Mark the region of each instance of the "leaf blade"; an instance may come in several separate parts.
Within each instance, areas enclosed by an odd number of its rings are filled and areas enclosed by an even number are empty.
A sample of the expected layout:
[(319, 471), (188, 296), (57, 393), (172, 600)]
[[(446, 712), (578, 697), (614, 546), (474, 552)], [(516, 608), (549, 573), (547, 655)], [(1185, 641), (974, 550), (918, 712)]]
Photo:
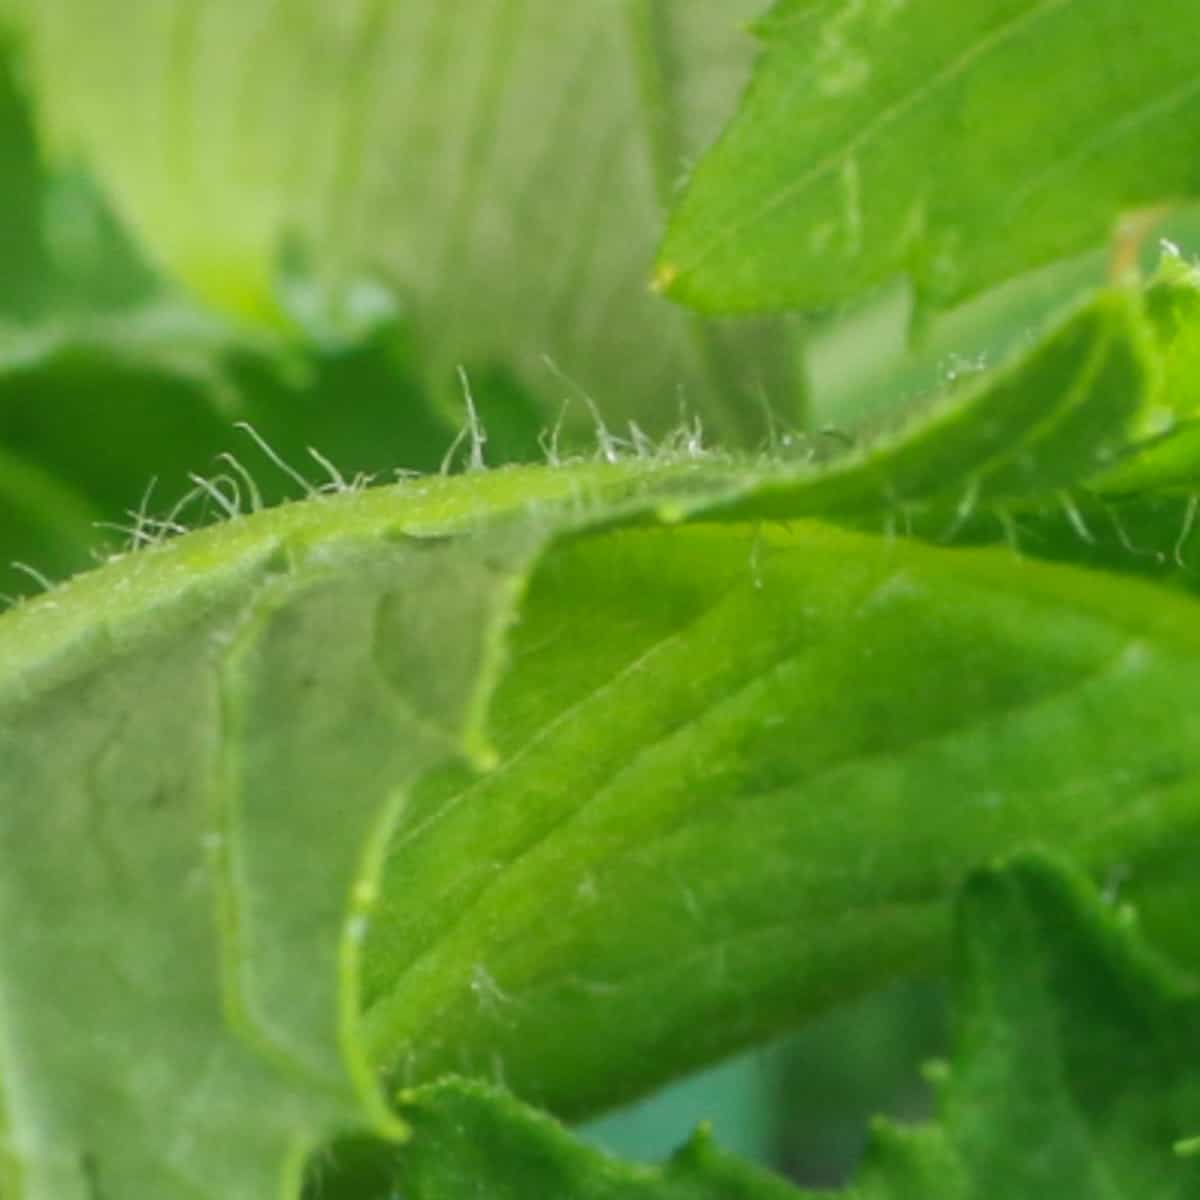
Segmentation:
[[(937, 308), (972, 295), (1015, 274), (1100, 245), (1113, 233), (1119, 214), (1195, 196), (1194, 149), (1183, 126), (1200, 105), (1200, 94), (1178, 40), (1189, 37), (1191, 17), (1169, 4), (1131, 6), (1119, 0), (1084, 7), (1071, 0), (1002, 0), (962, 7), (929, 0), (903, 5), (782, 0), (759, 27), (767, 47), (743, 108), (696, 174), (669, 227), (659, 260), (658, 279), (668, 295), (707, 311), (755, 311), (835, 305), (901, 273), (910, 275), (921, 302)], [(1097, 64), (1116, 61), (1122, 66), (1100, 86)]]

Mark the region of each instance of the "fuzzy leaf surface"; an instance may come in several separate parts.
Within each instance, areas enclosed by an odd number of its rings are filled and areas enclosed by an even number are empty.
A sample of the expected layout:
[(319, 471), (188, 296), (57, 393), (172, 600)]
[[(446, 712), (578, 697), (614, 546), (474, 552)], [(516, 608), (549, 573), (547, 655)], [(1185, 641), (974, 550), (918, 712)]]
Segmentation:
[[(9, 563), (28, 564), (43, 576), (57, 580), (93, 563), (93, 554), (146, 538), (154, 529), (145, 518), (169, 513), (195, 485), (187, 475), (221, 476), (216, 489), (231, 502), (246, 483), (220, 453), (231, 449), (231, 421), (248, 420), (285, 457), (306, 461), (319, 482), (329, 483), (325, 470), (309, 459), (305, 448), (313, 443), (348, 473), (436, 468), (453, 432), (431, 413), (411, 363), (412, 350), (396, 320), (385, 321), (352, 345), (286, 351), (277, 339), (206, 313), (155, 274), (77, 164), (53, 170), (37, 154), (28, 99), (19, 85), (15, 47), (0, 40), (0, 260), (0, 593), (7, 597), (39, 589), (34, 577)], [(527, 456), (532, 435), (506, 441), (490, 406), (484, 406), (499, 452)], [(190, 527), (220, 504), (203, 491), (175, 515)], [(280, 500), (293, 481), (258, 470), (258, 489), (267, 501)], [(260, 456), (244, 438), (247, 461)]]
[[(630, 528), (547, 544), (548, 512), (582, 487), (631, 487), (610, 469), (519, 473), (296, 506), (200, 534), (101, 570), (6, 618), (1, 756), (7, 793), (0, 962), (4, 1099), (12, 1193), (23, 1200), (89, 1196), (96, 1183), (127, 1197), (294, 1195), (306, 1152), (339, 1132), (392, 1128), (371, 1079), (503, 1072), (520, 1093), (568, 1113), (589, 1112), (938, 953), (949, 892), (974, 862), (1035, 837), (1072, 849), (1096, 872), (1138, 862), (1200, 819), (1194, 802), (1195, 604), (1130, 582), (1012, 560), (1008, 553), (928, 549), (802, 523), (776, 535), (741, 527)], [(526, 514), (505, 533), (447, 536), (468, 517), (507, 502)], [(463, 759), (493, 767), (471, 779)], [(507, 629), (509, 668), (495, 658)], [(918, 679), (924, 703), (905, 704)]]
[[(468, 711), (489, 673), (481, 660), (488, 630), (510, 602), (505, 582), (520, 563), (521, 547), (492, 538), (487, 556), (467, 554), (454, 608), (436, 607), (454, 622), (463, 669), (434, 693), (408, 691), (436, 677), (448, 641), (429, 628), (405, 651), (412, 678), (393, 672), (372, 618), (385, 607), (404, 628), (404, 608), (427, 599), (414, 580), (466, 547), (418, 537), (382, 494), (341, 510), (332, 542), (320, 534), (331, 505), (298, 506), (220, 530), (216, 544), (203, 534), (79, 578), (71, 606), (50, 597), (9, 614), (3, 651), (0, 752), (5, 795), (54, 795), (51, 806), (20, 805), (5, 823), (0, 902), (7, 935), (0, 968), (6, 1196), (33, 1198), (297, 1195), (307, 1153), (336, 1130), (361, 1125), (394, 1132), (348, 1031), (353, 1005), (352, 962), (370, 889), (369, 849), (416, 772), (452, 753), (480, 753)], [(269, 684), (298, 697), (320, 691), (331, 705), (300, 707), (328, 730), (296, 721), (291, 729), (316, 749), (324, 782), (287, 797), (243, 793), (269, 757), (255, 719), (256, 686)], [(344, 643), (348, 651), (317, 676), (302, 649), (305, 637)], [(432, 515), (413, 512), (418, 526), (456, 515), (453, 496)], [(289, 987), (280, 992), (280, 962), (290, 963)], [(64, 743), (51, 749), (56, 710)], [(356, 773), (377, 769), (368, 787)]]
[(401, 1134), (383, 1099), (395, 1088), (446, 1074), (504, 1078), (518, 1095), (571, 1118), (595, 1112), (898, 974), (943, 958), (952, 892), (981, 861), (1036, 840), (1063, 850), (1099, 877), (1128, 872), (1127, 894), (1145, 904), (1147, 931), (1197, 961), (1190, 873), (1158, 869), (1196, 844), (1200, 727), (1200, 629), (1194, 597), (1137, 580), (1016, 557), (1006, 546), (956, 550), (866, 528), (889, 514), (887, 478), (914, 479), (913, 499), (984, 472), (996, 502), (1043, 502), (1134, 444), (1160, 399), (1157, 348), (1135, 296), (1105, 293), (1066, 320), (1026, 357), (861, 463), (820, 468), (683, 459), (482, 472), (309, 500), (187, 536), (87, 574), (0, 620), (0, 924), (0, 1085), (9, 1191), (18, 1200), (296, 1196), (309, 1152), (340, 1136)]

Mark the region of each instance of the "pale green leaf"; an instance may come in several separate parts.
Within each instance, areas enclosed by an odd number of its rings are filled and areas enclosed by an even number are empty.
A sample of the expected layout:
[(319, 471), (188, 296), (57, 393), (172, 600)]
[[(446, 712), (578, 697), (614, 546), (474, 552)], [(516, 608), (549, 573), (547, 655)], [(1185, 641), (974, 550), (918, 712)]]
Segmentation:
[[(406, 780), (460, 743), (479, 754), (474, 695), (487, 688), (486, 633), (512, 604), (505, 552), (493, 538), (486, 558), (459, 542), (422, 541), (393, 519), (394, 501), (382, 494), (350, 506), (315, 503), (193, 540), (139, 556), (78, 581), (69, 605), (61, 592), (10, 614), (1, 659), (0, 771), (6, 796), (54, 796), (54, 800), (10, 807), (3, 836), (0, 1058), (10, 1195), (31, 1198), (295, 1195), (308, 1152), (339, 1128), (391, 1126), (349, 1033), (354, 991), (348, 982), (371, 878), (369, 845), (383, 834)], [(268, 823), (287, 856), (272, 860), (259, 830), (270, 795), (242, 792), (264, 760), (255, 724), (253, 686), (272, 680), (296, 699), (322, 690), (309, 657), (288, 650), (304, 634), (348, 650), (328, 674), (333, 729), (291, 726), (324, 765), (325, 784), (290, 795)], [(450, 633), (463, 647), (463, 671), (431, 693), (448, 638), (389, 639), (375, 618), (387, 612), (405, 629), (405, 607), (425, 602), (415, 577), (453, 559), (464, 562)], [(299, 948), (309, 966), (280, 993), (277, 950)], [(357, 694), (374, 717), (354, 725), (354, 756), (338, 700)], [(339, 770), (371, 771), (373, 786), (341, 791)], [(341, 534), (331, 543), (318, 532), (337, 507)], [(450, 497), (423, 521), (451, 516)], [(395, 757), (394, 768), (377, 763), (378, 750)], [(340, 795), (333, 824), (327, 805)]]
[(136, 553), (19, 608), (0, 623), (0, 783), (8, 816), (0, 832), (0, 1093), (15, 1200), (295, 1196), (309, 1152), (351, 1132), (397, 1137), (385, 1089), (449, 1072), (497, 1078), (562, 1115), (588, 1115), (898, 974), (941, 961), (952, 890), (981, 860), (1035, 840), (1067, 850), (1098, 876), (1127, 872), (1154, 936), (1196, 957), (1187, 875), (1175, 869), (1200, 827), (1194, 782), (1200, 734), (1196, 600), (1139, 581), (1016, 558), (1006, 549), (953, 549), (805, 520), (884, 521), (894, 507), (889, 482), (931, 505), (980, 477), (981, 505), (1040, 504), (1136, 444), (1159, 407), (1162, 350), (1134, 294), (1100, 294), (1005, 371), (984, 379), (863, 459), (824, 466), (753, 465), (694, 456), (489, 472), (313, 498)]
[[(3, 1093), (8, 1152), (21, 1200), (76, 1200), (102, 1188), (125, 1197), (293, 1195), (306, 1152), (339, 1132), (390, 1128), (372, 1079), (501, 1072), (518, 1091), (568, 1113), (594, 1110), (898, 971), (937, 959), (949, 891), (974, 862), (1033, 837), (1072, 849), (1097, 872), (1137, 863), (1199, 820), (1194, 793), (1195, 604), (1138, 584), (1014, 561), (1005, 553), (932, 550), (797, 522), (790, 531), (746, 527), (612, 529), (546, 546), (545, 537), (605, 496), (693, 486), (689, 469), (630, 466), (508, 472), (310, 502), (189, 537), (108, 567), (15, 612), (4, 621), (2, 749), (7, 818), (0, 879)], [(510, 523), (469, 532), (485, 515), (509, 510)], [(493, 768), (474, 780), (453, 759)]]
[(675, 181), (732, 108), (753, 46), (737, 22), (758, 12), (760, 0), (699, 6), (690, 0), (611, 0), (579, 6), (536, 0), (310, 2), (141, 0), (123, 8), (120, 22), (87, 0), (39, 0), (24, 5), (31, 66), (47, 139), (58, 154), (82, 154), (158, 262), (214, 305), (255, 319), (337, 329), (388, 290), (418, 327), (431, 381), (458, 408), (456, 365), (478, 372), (500, 363), (541, 396), (547, 425), (573, 394), (572, 423), (591, 427), (580, 390), (590, 393), (610, 420), (633, 416), (658, 433), (677, 423), (681, 402), (731, 438), (762, 429), (762, 389), (785, 416), (792, 402), (787, 340), (780, 332), (702, 325), (650, 295), (646, 288), (653, 249)]

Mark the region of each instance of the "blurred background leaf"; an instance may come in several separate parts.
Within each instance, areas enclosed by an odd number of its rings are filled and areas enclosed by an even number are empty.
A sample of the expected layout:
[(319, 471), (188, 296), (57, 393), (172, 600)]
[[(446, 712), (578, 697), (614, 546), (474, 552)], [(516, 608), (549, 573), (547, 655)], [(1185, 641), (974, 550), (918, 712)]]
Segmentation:
[(692, 0), (614, 0), (571, 6), (551, 0), (405, 0), (351, 0), (334, 6), (305, 0), (133, 0), (114, 11), (78, 0), (16, 0), (43, 139), (56, 164), (86, 162), (152, 258), (218, 311), (319, 342), (354, 338), (364, 315), (390, 304), (406, 317), (420, 346), (419, 375), (447, 416), (460, 412), (456, 367), (483, 374), (501, 370), (537, 398), (541, 424), (553, 423), (565, 398), (574, 398), (567, 425), (592, 436), (586, 394), (614, 427), (632, 418), (653, 436), (678, 425), (681, 405), (724, 442), (754, 443), (764, 434), (763, 396), (790, 422), (798, 400), (786, 322), (704, 322), (648, 293), (654, 244), (676, 182), (728, 114), (744, 81), (754, 44), (736, 25), (759, 11), (761, 0), (699, 5)]
[(893, 986), (829, 1013), (798, 1034), (741, 1055), (679, 1083), (635, 1105), (580, 1128), (585, 1138), (623, 1158), (661, 1163), (683, 1143), (700, 1122), (711, 1122), (718, 1142), (729, 1151), (766, 1164), (804, 1185), (829, 1189), (846, 1183), (868, 1144), (868, 1120), (881, 1113), (909, 1123), (925, 1119), (932, 1110), (932, 1094), (920, 1071), (925, 1062), (946, 1051), (946, 991), (938, 980), (916, 980)]
[[(1108, 252), (1099, 250), (1061, 260), (1015, 277), (963, 303), (942, 311), (918, 313), (911, 285), (899, 279), (825, 315), (812, 324), (806, 344), (805, 370), (810, 419), (815, 426), (832, 425), (842, 430), (859, 429), (938, 398), (964, 378), (993, 367), (1028, 347), (1045, 327), (1086, 292), (1103, 284), (1108, 270)], [(1140, 271), (1151, 276), (1164, 255), (1193, 260), (1200, 249), (1200, 207), (1184, 206), (1168, 217), (1140, 245)]]
[[(0, 45), (0, 247), (5, 268), (0, 284), (0, 592), (12, 597), (38, 589), (36, 574), (58, 579), (123, 546), (127, 536), (111, 526), (134, 527), (143, 503), (157, 516), (171, 511), (196, 485), (188, 476), (229, 473), (217, 456), (235, 450), (248, 465), (267, 503), (298, 494), (299, 487), (233, 426), (247, 420), (275, 450), (321, 484), (327, 471), (306, 452), (310, 444), (347, 472), (391, 475), (396, 468), (436, 470), (456, 431), (432, 410), (415, 367), (410, 330), (394, 311), (379, 312), (352, 340), (310, 345), (224, 317), (202, 306), (153, 269), (82, 167), (46, 165), (38, 151), (28, 99), (20, 85), (22, 60), (11, 41)], [(496, 409), (481, 404), (513, 458), (536, 454), (537, 418), (518, 394)], [(202, 494), (180, 520), (195, 524), (214, 503)]]

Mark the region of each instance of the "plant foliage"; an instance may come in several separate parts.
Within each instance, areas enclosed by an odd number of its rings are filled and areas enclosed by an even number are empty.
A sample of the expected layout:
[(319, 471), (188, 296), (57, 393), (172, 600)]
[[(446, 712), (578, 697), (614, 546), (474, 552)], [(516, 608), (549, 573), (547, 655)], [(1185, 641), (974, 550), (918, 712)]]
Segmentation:
[[(1177, 1148), (1200, 1129), (1195, 859), (1200, 829), (1200, 623), (1197, 619), (1200, 279), (1175, 250), (1142, 282), (1135, 224), (1119, 228), (1105, 284), (1066, 269), (1047, 313), (992, 365), (947, 383), (842, 450), (816, 431), (774, 430), (760, 449), (745, 445), (750, 373), (792, 384), (792, 327), (731, 330), (640, 292), (679, 157), (713, 132), (741, 52), (719, 5), (377, 4), (131, 4), (124, 21), (72, 0), (12, 0), (3, 8), (32, 88), (0, 94), (29, 284), (11, 292), (0, 371), (0, 525), (7, 548), (74, 568), (93, 516), (130, 522), (125, 548), (0, 619), (0, 1191), (5, 1200), (353, 1200), (554, 1197), (558, 1200), (780, 1200), (805, 1193), (698, 1133), (662, 1167), (625, 1164), (588, 1147), (558, 1121), (584, 1119), (901, 976), (948, 970), (955, 1026), (934, 1120), (912, 1129), (881, 1121), (847, 1196), (862, 1200), (1184, 1199), (1200, 1186), (1200, 1163)], [(656, 279), (673, 296), (704, 308), (762, 311), (837, 304), (907, 271), (923, 305), (946, 304), (1103, 245), (1121, 216), (1192, 196), (1196, 155), (1193, 17), (1168, 4), (784, 0), (756, 27), (767, 44), (741, 108), (673, 207)], [(447, 369), (462, 361), (469, 421), (441, 470), (370, 488), (313, 447), (314, 484), (293, 465), (325, 432), (386, 461), (375, 413), (391, 402), (418, 466), (440, 457)], [(596, 417), (594, 455), (547, 436), (547, 465), (497, 466), (472, 391), (515, 460), (552, 407), (530, 356), (550, 352), (634, 422)], [(694, 418), (654, 442), (644, 433), (677, 383), (728, 437), (709, 449)], [(163, 517), (126, 490), (151, 452), (184, 479)], [(238, 417), (252, 448), (202, 476)], [(115, 463), (94, 451), (101, 433), (124, 448)], [(307, 495), (273, 507), (284, 482)]]

